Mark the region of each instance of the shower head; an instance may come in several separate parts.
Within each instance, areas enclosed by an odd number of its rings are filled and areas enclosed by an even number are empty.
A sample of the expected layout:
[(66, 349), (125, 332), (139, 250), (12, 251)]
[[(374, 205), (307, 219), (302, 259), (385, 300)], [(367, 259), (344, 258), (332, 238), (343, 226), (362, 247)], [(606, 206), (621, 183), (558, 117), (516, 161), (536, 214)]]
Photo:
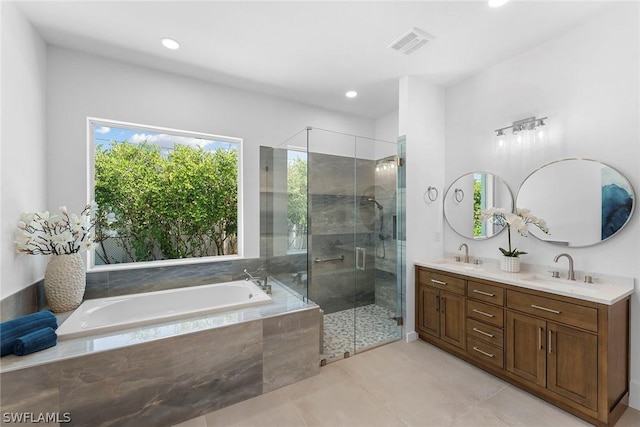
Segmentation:
[(372, 198), (368, 198), (367, 201), (370, 202), (375, 203), (375, 204), (378, 208), (382, 210), (383, 208), (381, 204), (376, 200)]

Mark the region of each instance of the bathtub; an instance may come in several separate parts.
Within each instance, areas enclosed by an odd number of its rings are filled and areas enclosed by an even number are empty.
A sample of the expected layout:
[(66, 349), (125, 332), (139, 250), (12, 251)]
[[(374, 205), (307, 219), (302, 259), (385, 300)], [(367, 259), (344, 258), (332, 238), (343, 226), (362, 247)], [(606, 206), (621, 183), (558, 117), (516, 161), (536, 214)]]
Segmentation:
[(112, 297), (84, 301), (56, 330), (60, 340), (120, 330), (143, 325), (231, 310), (271, 302), (271, 297), (252, 282), (243, 280), (223, 283)]

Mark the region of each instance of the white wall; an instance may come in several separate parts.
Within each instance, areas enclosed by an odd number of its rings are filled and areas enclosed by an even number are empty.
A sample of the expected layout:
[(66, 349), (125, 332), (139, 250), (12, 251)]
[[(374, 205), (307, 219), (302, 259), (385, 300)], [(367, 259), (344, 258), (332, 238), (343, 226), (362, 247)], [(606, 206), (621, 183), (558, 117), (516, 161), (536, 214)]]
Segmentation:
[(58, 47), (48, 47), (48, 83), (47, 116), (49, 155), (48, 195), (47, 204), (54, 207), (64, 204), (70, 209), (79, 210), (86, 203), (87, 185), (86, 158), (87, 154), (86, 117), (88, 116), (244, 138), (243, 180), (245, 256), (259, 257), (259, 145), (276, 146), (306, 127), (310, 126), (370, 137), (374, 136), (374, 121), (338, 113), (150, 69), (126, 64)]
[(45, 112), (46, 50), (44, 41), (12, 3), (1, 2), (1, 81), (0, 138), (1, 142), (0, 173), (0, 298), (5, 297), (41, 279), (44, 273), (45, 257), (16, 255), (14, 242), (17, 222), (22, 212), (46, 209), (45, 201), (46, 153)]
[(399, 135), (398, 131), (399, 122), (398, 124), (399, 117), (399, 113), (397, 110), (378, 118), (375, 122), (375, 138), (379, 140), (387, 141), (392, 142), (396, 142)]
[[(417, 77), (407, 76), (400, 79), (399, 114), (399, 135), (406, 135), (406, 227), (407, 231), (406, 252), (406, 317), (405, 322), (408, 341), (416, 338), (414, 329), (415, 321), (414, 261), (426, 261), (442, 254), (442, 199), (444, 180), (444, 160), (445, 122), (444, 118), (445, 104), (444, 89), (431, 85)], [(434, 203), (426, 204), (422, 196), (429, 186), (437, 187), (440, 196)]]
[[(582, 25), (536, 48), (471, 78), (447, 90), (446, 103), (446, 182), (450, 184), (456, 177), (473, 170), (485, 170), (503, 177), (515, 193), (526, 176), (545, 163), (569, 157), (583, 157), (598, 160), (616, 168), (629, 178), (636, 190), (640, 192), (640, 84), (640, 65), (639, 3), (626, 1), (615, 6)], [(633, 277), (640, 278), (640, 216), (637, 212), (621, 234), (596, 246), (570, 249), (577, 269)], [(549, 117), (550, 141), (540, 148), (496, 154), (493, 147), (494, 130), (532, 115)], [(632, 297), (632, 405), (640, 409), (640, 327), (640, 296), (637, 291)], [(552, 265), (553, 256), (565, 249), (530, 237), (518, 239), (517, 248), (530, 253), (522, 258), (525, 263)], [(468, 241), (471, 255), (498, 258), (497, 247), (505, 245), (505, 237), (500, 236), (481, 242)], [(462, 239), (445, 226), (445, 250), (455, 252)]]

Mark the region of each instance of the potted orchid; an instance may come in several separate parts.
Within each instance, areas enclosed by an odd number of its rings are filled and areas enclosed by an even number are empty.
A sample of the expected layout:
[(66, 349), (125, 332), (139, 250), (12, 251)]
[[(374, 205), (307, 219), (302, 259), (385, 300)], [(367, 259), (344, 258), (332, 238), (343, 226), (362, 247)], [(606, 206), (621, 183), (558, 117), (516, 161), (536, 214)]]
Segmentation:
[(96, 203), (92, 202), (78, 215), (68, 212), (65, 206), (60, 207), (60, 215), (52, 215), (48, 212), (23, 213), (19, 219), (15, 242), (17, 253), (32, 255), (52, 255), (46, 269), (44, 281), (45, 295), (52, 312), (62, 312), (77, 308), (82, 301), (86, 284), (86, 278), (84, 264), (80, 256), (80, 252), (91, 248), (94, 244), (116, 235), (115, 231), (109, 228), (116, 220), (115, 215), (98, 208)]
[(515, 213), (509, 212), (503, 208), (491, 208), (486, 210), (482, 210), (480, 216), (481, 220), (489, 220), (497, 225), (506, 226), (508, 239), (508, 249), (500, 248), (499, 249), (503, 255), (501, 266), (501, 270), (512, 272), (518, 272), (520, 268), (519, 263), (519, 256), (528, 252), (518, 251), (516, 247), (512, 249), (511, 238), (511, 233), (512, 227), (520, 236), (528, 237), (528, 225), (532, 224), (536, 226), (545, 234), (549, 234), (549, 228), (544, 220), (535, 216), (527, 209), (522, 209), (518, 208)]

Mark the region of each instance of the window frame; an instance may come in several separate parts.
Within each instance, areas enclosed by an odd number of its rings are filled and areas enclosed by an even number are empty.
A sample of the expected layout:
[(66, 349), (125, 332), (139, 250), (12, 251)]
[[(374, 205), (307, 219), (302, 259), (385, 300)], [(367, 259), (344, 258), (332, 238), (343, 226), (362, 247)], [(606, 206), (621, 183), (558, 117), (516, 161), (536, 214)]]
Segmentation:
[(86, 123), (87, 141), (87, 157), (86, 161), (87, 169), (87, 190), (86, 199), (88, 204), (94, 199), (95, 189), (95, 162), (94, 125), (169, 134), (177, 136), (192, 137), (231, 143), (236, 144), (238, 148), (238, 185), (237, 189), (238, 199), (238, 207), (237, 254), (162, 260), (133, 262), (116, 264), (95, 265), (94, 249), (87, 250), (87, 271), (110, 271), (160, 267), (218, 262), (240, 259), (244, 259), (244, 242), (243, 163), (243, 138), (233, 137), (194, 131), (190, 131), (144, 124), (92, 117), (87, 117)]

